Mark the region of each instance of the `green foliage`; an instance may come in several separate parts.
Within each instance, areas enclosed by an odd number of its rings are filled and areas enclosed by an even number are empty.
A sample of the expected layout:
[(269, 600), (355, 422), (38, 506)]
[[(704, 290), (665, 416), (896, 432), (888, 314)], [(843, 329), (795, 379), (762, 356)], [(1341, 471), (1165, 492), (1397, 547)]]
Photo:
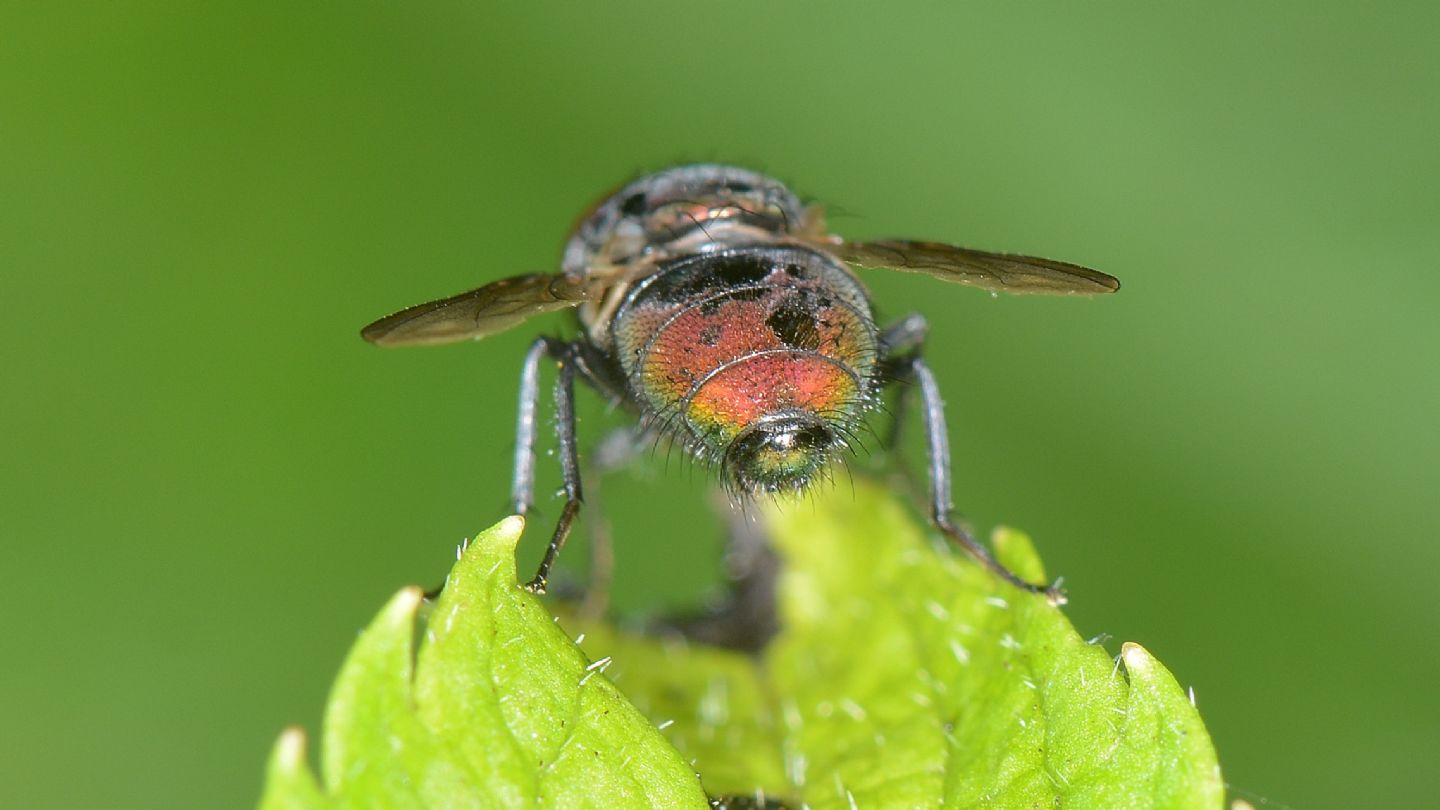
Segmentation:
[(302, 738), (293, 730), (283, 735), (272, 758), (262, 809), (343, 807), (409, 808), (584, 807), (704, 807), (705, 799), (693, 772), (647, 720), (639, 714), (557, 626), (543, 604), (516, 586), (514, 550), (524, 523), (511, 517), (476, 538), (451, 574), (443, 594), (430, 612), (417, 657), (414, 634), (421, 592), (411, 587), (396, 595), (360, 637), (337, 678), (326, 713), (322, 763), (324, 793), (305, 772)]
[[(516, 586), (513, 550), (522, 523), (506, 520), (472, 543), (431, 614), (412, 669), (413, 629), (420, 593), (402, 590), (361, 637), (336, 683), (326, 718), (322, 790), (305, 768), (300, 733), (288, 731), (275, 748), (262, 810), (340, 806), (413, 807), (705, 807), (702, 783), (711, 794), (760, 794), (797, 807), (1217, 808), (1223, 793), (1214, 753), (1199, 716), (1169, 672), (1137, 644), (1125, 644), (1119, 660), (1083, 640), (1046, 599), (1021, 592), (934, 543), (900, 504), (879, 489), (862, 486), (769, 510), (767, 525), (786, 563), (778, 596), (782, 631), (759, 658), (596, 626), (583, 627), (583, 655), (542, 604)], [(1027, 538), (1003, 530), (994, 537), (999, 555), (1013, 569), (1034, 580), (1044, 573)]]

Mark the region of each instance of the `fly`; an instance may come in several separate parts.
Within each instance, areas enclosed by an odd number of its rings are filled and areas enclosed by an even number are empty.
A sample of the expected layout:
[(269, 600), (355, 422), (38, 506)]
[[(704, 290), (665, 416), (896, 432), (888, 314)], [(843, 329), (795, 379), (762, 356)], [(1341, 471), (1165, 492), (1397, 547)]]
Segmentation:
[(930, 512), (937, 529), (992, 571), (1018, 587), (1064, 601), (1058, 586), (1029, 583), (1007, 569), (952, 518), (949, 445), (939, 387), (922, 354), (927, 325), (918, 313), (879, 328), (855, 268), (882, 268), (917, 273), (994, 292), (1084, 295), (1113, 293), (1120, 282), (1107, 274), (1069, 263), (916, 240), (849, 241), (828, 232), (822, 208), (805, 204), (782, 183), (757, 173), (729, 166), (702, 164), (676, 167), (640, 178), (601, 201), (580, 223), (565, 246), (560, 272), (516, 275), (452, 297), (410, 307), (366, 326), (361, 336), (379, 346), (433, 345), (488, 337), (546, 312), (575, 310), (582, 332), (574, 341), (539, 336), (526, 353), (521, 377), (512, 494), (515, 513), (524, 514), (533, 506), (540, 364), (548, 358), (559, 366), (554, 392), (559, 456), (566, 502), (529, 590), (541, 594), (583, 502), (573, 394), (577, 378), (636, 413), (645, 430), (667, 438), (718, 470), (722, 484), (736, 497), (801, 490), (815, 481), (856, 434), (888, 385), (911, 383), (921, 396), (928, 459)]

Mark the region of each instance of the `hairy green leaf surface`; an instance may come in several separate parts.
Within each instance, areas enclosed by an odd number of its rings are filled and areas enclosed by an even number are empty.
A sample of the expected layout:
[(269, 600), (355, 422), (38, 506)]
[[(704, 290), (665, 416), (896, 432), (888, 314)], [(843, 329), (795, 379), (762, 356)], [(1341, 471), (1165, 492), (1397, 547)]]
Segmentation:
[[(863, 483), (769, 509), (764, 521), (785, 562), (778, 598), (782, 630), (759, 657), (694, 645), (674, 636), (653, 637), (570, 622), (584, 655), (543, 605), (516, 585), (512, 550), (521, 524), (508, 520), (477, 539), (458, 566), (428, 620), (417, 658), (411, 655), (418, 591), (402, 591), (361, 637), (334, 686), (324, 737), (324, 790), (305, 769), (299, 732), (286, 732), (272, 756), (262, 808), (377, 807), (704, 807), (704, 794), (757, 796), (795, 808), (1220, 808), (1224, 795), (1214, 752), (1197, 712), (1169, 672), (1137, 644), (1125, 644), (1117, 658), (1080, 638), (1057, 607), (1005, 583), (946, 547), (893, 496)], [(1042, 566), (1025, 536), (1002, 530), (993, 537), (999, 558), (1028, 579), (1043, 580)]]

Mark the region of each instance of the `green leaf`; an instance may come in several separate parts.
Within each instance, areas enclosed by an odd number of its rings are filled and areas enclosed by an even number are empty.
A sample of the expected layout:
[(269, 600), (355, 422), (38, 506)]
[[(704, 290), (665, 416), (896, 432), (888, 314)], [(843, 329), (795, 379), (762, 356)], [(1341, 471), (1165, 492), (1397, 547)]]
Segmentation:
[[(584, 647), (594, 655), (613, 655), (612, 677), (694, 765), (711, 794), (760, 794), (810, 808), (1203, 808), (1220, 808), (1224, 795), (1213, 748), (1195, 709), (1169, 673), (1138, 645), (1126, 644), (1119, 660), (1083, 640), (1046, 598), (1023, 592), (947, 548), (897, 500), (873, 485), (861, 483), (767, 511), (768, 530), (787, 564), (780, 587), (781, 632), (759, 659), (588, 627)], [(1027, 537), (1012, 531), (998, 531), (994, 542), (1004, 563), (1032, 581), (1044, 581), (1043, 569)]]
[[(1224, 797), (1215, 756), (1198, 714), (1169, 673), (1136, 644), (1123, 649), (1124, 673), (1102, 648), (1086, 643), (1045, 597), (1022, 592), (966, 559), (936, 548), (905, 507), (876, 487), (860, 486), (853, 492), (822, 494), (817, 505), (797, 504), (771, 513), (774, 538), (789, 564), (781, 589), (783, 633), (765, 656), (771, 681), (790, 718), (785, 745), (791, 759), (792, 796), (813, 808), (867, 806), (1134, 808), (1219, 808)], [(1044, 581), (1043, 570), (1027, 537), (1001, 530), (994, 539), (1001, 561), (1031, 581)]]
[(304, 768), (303, 736), (292, 730), (282, 736), (271, 759), (262, 809), (354, 807), (381, 808), (611, 807), (706, 807), (706, 800), (692, 769), (603, 674), (605, 662), (589, 662), (539, 602), (516, 584), (514, 552), (524, 521), (512, 517), (476, 538), (453, 571), (429, 617), (417, 657), (414, 652), (416, 618), (423, 601), (417, 588), (400, 591), (361, 635), (338, 675), (327, 707), (323, 745), (324, 793)]
[[(1042, 597), (1022, 592), (947, 548), (895, 498), (873, 485), (859, 484), (767, 510), (765, 522), (786, 564), (778, 593), (782, 632), (759, 657), (570, 622), (583, 636), (583, 655), (540, 602), (516, 585), (513, 552), (522, 522), (511, 518), (477, 539), (454, 570), (413, 657), (418, 591), (401, 591), (361, 637), (335, 684), (324, 733), (324, 792), (306, 771), (300, 733), (285, 732), (271, 760), (262, 810), (333, 807), (704, 807), (696, 770), (709, 794), (763, 796), (796, 808), (1220, 808), (1223, 796), (1215, 754), (1196, 711), (1171, 675), (1140, 646), (1127, 643), (1118, 659), (1079, 637), (1060, 611)], [(1027, 537), (1002, 530), (993, 538), (1000, 559), (1027, 579), (1043, 580), (1042, 568)]]

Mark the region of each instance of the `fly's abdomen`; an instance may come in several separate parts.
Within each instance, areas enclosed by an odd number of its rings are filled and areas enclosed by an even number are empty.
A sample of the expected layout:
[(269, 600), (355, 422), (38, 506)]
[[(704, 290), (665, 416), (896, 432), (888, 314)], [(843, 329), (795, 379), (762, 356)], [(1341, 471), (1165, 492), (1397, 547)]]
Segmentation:
[(686, 257), (667, 263), (633, 289), (615, 317), (614, 346), (636, 398), (655, 422), (680, 431), (683, 439), (718, 458), (745, 429), (769, 418), (811, 416), (828, 424), (848, 426), (859, 417), (871, 393), (876, 357), (876, 331), (862, 287), (836, 260), (818, 251), (797, 247), (754, 246)]

